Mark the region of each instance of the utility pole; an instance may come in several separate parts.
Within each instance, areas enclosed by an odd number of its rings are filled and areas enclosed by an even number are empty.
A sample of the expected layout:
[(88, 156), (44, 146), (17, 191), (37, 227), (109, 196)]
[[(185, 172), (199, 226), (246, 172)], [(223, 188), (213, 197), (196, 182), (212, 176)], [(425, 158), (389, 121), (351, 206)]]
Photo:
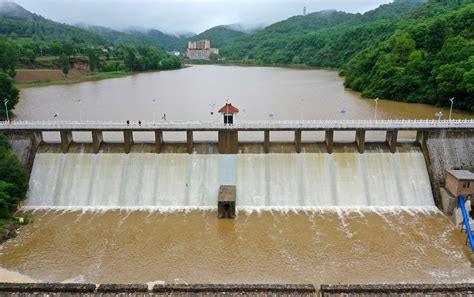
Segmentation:
[(374, 119), (377, 120), (377, 115), (378, 103), (379, 99), (378, 97), (374, 99), (375, 103), (375, 108)]
[(451, 120), (453, 105), (455, 97), (452, 98), (448, 100), (451, 102), (451, 103), (449, 115), (449, 120)]
[(7, 119), (7, 122), (10, 122), (9, 118), (9, 114), (7, 105), (9, 101), (8, 99), (4, 99), (5, 110)]

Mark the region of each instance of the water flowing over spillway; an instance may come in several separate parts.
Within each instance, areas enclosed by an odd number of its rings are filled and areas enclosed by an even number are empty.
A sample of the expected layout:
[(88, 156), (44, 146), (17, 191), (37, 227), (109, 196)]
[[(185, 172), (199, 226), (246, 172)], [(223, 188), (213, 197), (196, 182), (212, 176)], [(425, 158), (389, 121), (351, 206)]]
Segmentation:
[[(338, 206), (356, 207), (387, 206), (414, 207), (429, 207), (434, 205), (427, 171), (422, 153), (415, 150), (393, 154), (381, 152), (353, 153), (251, 154), (226, 155), (200, 154), (163, 154), (141, 153), (119, 154), (112, 153), (96, 154), (79, 153), (73, 154), (37, 153), (30, 178), (30, 190), (24, 206), (32, 208), (154, 208), (159, 209), (216, 208), (219, 186), (234, 181), (237, 187), (237, 205), (240, 209), (333, 207)], [(235, 168), (228, 168), (233, 163)]]

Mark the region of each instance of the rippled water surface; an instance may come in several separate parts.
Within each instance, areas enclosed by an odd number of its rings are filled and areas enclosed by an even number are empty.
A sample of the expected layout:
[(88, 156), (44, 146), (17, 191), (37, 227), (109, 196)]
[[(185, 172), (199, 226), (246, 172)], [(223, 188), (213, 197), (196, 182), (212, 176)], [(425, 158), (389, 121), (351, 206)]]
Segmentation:
[[(269, 118), (269, 113), (274, 113), (274, 119), (342, 119), (341, 110), (346, 108), (346, 119), (372, 119), (375, 115), (375, 100), (360, 99), (359, 94), (343, 89), (343, 80), (336, 71), (318, 70), (305, 70), (265, 67), (245, 67), (200, 65), (179, 70), (138, 74), (127, 77), (75, 84), (22, 89), (21, 99), (15, 111), (19, 119), (52, 120), (55, 113), (60, 115), (55, 119), (66, 120), (72, 119), (97, 120), (145, 120), (160, 119), (165, 113), (168, 120), (207, 120), (216, 119), (217, 114), (211, 115), (211, 111), (215, 111), (229, 99), (241, 110), (239, 118), (259, 120)], [(434, 114), (441, 109), (427, 105), (411, 104), (380, 100), (378, 104), (377, 118), (382, 119), (412, 118), (421, 119), (435, 119)], [(474, 118), (471, 115), (454, 111), (453, 118)], [(445, 115), (449, 115), (449, 110), (444, 108)]]

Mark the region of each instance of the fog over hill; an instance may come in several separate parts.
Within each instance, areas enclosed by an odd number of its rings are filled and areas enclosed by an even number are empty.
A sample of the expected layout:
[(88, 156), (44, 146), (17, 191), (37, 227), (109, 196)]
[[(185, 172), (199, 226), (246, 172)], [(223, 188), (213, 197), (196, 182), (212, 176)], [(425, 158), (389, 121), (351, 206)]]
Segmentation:
[(134, 27), (155, 29), (168, 34), (173, 34), (177, 32), (192, 32), (199, 33), (216, 26), (228, 24), (243, 24), (247, 27), (262, 27), (303, 13), (303, 7), (307, 7), (307, 13), (330, 9), (334, 9), (352, 13), (361, 13), (375, 8), (382, 4), (392, 2), (391, 0), (335, 0), (329, 1), (315, 0), (293, 1), (271, 1), (267, 0), (245, 1), (234, 1), (226, 0), (204, 1), (185, 0), (179, 1), (159, 1), (155, 0), (139, 1), (120, 1), (106, 0), (102, 1), (80, 0), (20, 0), (16, 2), (28, 10), (53, 20), (70, 24), (84, 23), (90, 25), (106, 27), (120, 31)]

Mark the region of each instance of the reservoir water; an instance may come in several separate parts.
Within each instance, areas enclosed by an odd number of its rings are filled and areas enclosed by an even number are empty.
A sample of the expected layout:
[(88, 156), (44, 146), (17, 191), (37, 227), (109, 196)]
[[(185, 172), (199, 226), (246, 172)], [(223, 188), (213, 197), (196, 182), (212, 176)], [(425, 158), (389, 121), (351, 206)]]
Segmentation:
[[(442, 110), (447, 118), (450, 108), (439, 108), (422, 104), (410, 104), (385, 100), (380, 100), (377, 105), (377, 116), (375, 112), (375, 100), (361, 99), (359, 94), (343, 88), (343, 80), (336, 71), (318, 70), (307, 70), (267, 67), (249, 67), (198, 65), (179, 70), (138, 74), (120, 78), (74, 84), (29, 88), (21, 90), (21, 99), (15, 111), (18, 120), (90, 120), (101, 121), (106, 120), (129, 121), (161, 120), (165, 114), (168, 121), (187, 120), (222, 121), (221, 116), (216, 112), (228, 99), (240, 109), (237, 120), (267, 120), (362, 119), (402, 119), (435, 119), (435, 113)], [(183, 141), (185, 137), (184, 133), (169, 132), (164, 135), (164, 141)], [(271, 140), (290, 140), (294, 135), (286, 132), (274, 132)], [(216, 134), (201, 132), (194, 135), (195, 140), (213, 140), (217, 138)], [(240, 134), (240, 140), (262, 140), (263, 136), (250, 132)], [(452, 118), (474, 118), (474, 115), (454, 110)], [(341, 132), (334, 137), (349, 141), (353, 140), (354, 135)], [(106, 133), (105, 140), (117, 141), (118, 137), (110, 133)], [(152, 136), (137, 135), (136, 139), (151, 140)], [(322, 136), (303, 134), (303, 140)], [(408, 137), (413, 138), (414, 134), (400, 133), (400, 138)], [(367, 134), (369, 140), (377, 133), (373, 132)], [(48, 140), (59, 140), (51, 136), (45, 135)], [(343, 108), (347, 111), (344, 116), (340, 113)], [(378, 138), (385, 137), (379, 133)]]
[[(233, 220), (218, 220), (216, 210), (217, 189), (223, 180), (222, 162), (231, 162), (216, 154), (195, 154), (134, 152), (127, 155), (111, 151), (95, 154), (80, 151), (64, 154), (43, 150), (36, 155), (31, 175), (28, 197), (20, 213), (29, 215), (33, 221), (21, 229), (19, 236), (0, 246), (0, 281), (36, 281), (112, 283), (146, 282), (233, 283), (426, 283), (473, 282), (474, 276), (470, 254), (463, 234), (435, 207), (423, 154), (416, 145), (406, 144), (393, 155), (386, 148), (369, 149), (361, 155), (350, 144), (330, 155), (325, 152), (256, 154), (242, 153), (230, 157), (235, 164), (235, 175), (224, 179), (234, 179), (237, 186), (237, 217)], [(22, 89), (20, 103), (15, 111), (18, 120), (53, 120), (53, 114), (58, 113), (58, 120), (159, 120), (165, 113), (168, 120), (222, 120), (214, 111), (228, 99), (241, 110), (239, 119), (268, 119), (271, 112), (275, 119), (342, 119), (341, 109), (347, 109), (347, 119), (369, 119), (375, 117), (375, 103), (343, 88), (341, 79), (334, 71), (254, 67), (193, 66), (182, 70), (140, 74), (121, 78), (75, 84)], [(379, 100), (377, 110), (377, 119), (411, 118), (432, 119), (439, 109), (431, 106)], [(470, 114), (454, 111), (453, 118), (474, 118)], [(280, 134), (271, 138), (284, 140), (288, 135)]]

